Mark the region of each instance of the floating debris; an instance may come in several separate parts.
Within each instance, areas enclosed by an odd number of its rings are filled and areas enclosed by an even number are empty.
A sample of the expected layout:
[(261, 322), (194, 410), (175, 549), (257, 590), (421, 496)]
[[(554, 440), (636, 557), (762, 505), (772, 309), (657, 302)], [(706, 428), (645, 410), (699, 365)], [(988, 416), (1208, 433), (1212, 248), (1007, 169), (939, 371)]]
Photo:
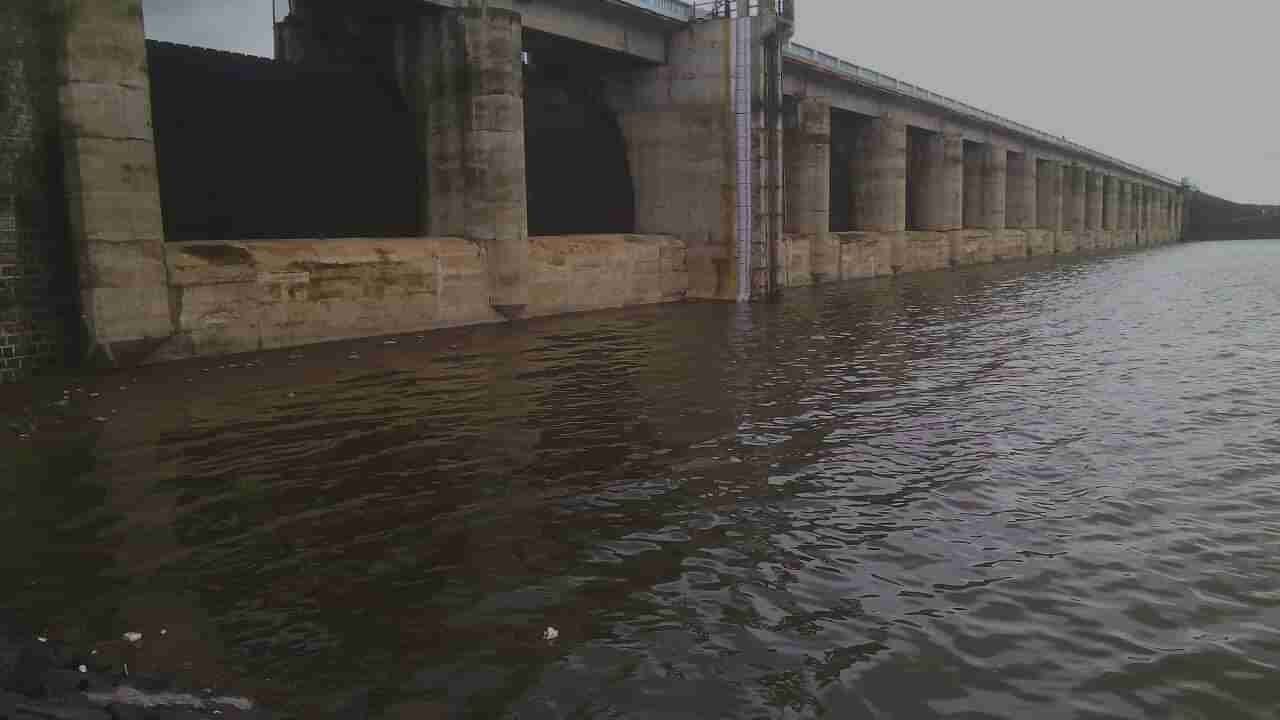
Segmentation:
[(163, 636), (167, 635), (167, 629), (162, 628), (160, 631), (160, 635)]
[(131, 643), (136, 643), (142, 639), (143, 635), (137, 632), (125, 632), (122, 638)]
[(86, 665), (82, 664), (78, 666), (78, 671), (83, 674), (87, 673), (88, 669)]
[(102, 416), (98, 416), (94, 418), (94, 420), (101, 423), (105, 423), (108, 422), (108, 418)]
[(548, 626), (542, 636), (543, 640), (550, 642), (556, 640), (560, 634), (557, 628)]
[(387, 340), (382, 343), (384, 345), (394, 345), (398, 344), (396, 340)]
[(167, 706), (176, 706), (202, 710), (215, 710), (216, 705), (226, 706), (247, 713), (255, 708), (253, 701), (245, 697), (229, 696), (212, 696), (212, 690), (206, 691), (208, 698), (200, 698), (187, 693), (166, 692), (150, 693), (132, 687), (122, 686), (117, 688), (111, 693), (86, 693), (90, 700), (101, 705), (117, 704), (148, 708), (161, 708)]
[(46, 643), (48, 642), (48, 638), (44, 636), (39, 636), (36, 638), (38, 642), (42, 643)]

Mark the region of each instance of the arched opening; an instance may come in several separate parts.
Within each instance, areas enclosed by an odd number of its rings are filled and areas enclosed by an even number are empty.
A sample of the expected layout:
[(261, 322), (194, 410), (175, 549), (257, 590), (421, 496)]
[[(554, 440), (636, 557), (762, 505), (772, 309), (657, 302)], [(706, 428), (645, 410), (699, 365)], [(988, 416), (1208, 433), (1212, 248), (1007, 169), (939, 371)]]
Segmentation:
[(634, 69), (637, 63), (613, 53), (525, 28), (524, 32), (525, 138), (529, 235), (635, 233), (635, 200), (625, 141), (616, 114), (605, 100), (606, 77), (609, 73)]

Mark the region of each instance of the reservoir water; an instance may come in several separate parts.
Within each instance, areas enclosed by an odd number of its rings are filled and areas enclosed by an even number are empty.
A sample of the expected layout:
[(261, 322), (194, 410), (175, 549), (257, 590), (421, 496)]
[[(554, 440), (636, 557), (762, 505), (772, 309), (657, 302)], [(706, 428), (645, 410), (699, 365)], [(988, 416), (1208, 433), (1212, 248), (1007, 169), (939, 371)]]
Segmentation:
[(2, 441), (15, 471), (0, 471), (0, 608), (33, 629), (107, 647), (126, 630), (146, 635), (129, 653), (135, 666), (170, 670), (195, 687), (218, 682), (307, 718), (365, 692), (375, 717), (580, 718), (836, 717), (841, 718), (1272, 718), (1280, 701), (1280, 240), (1196, 244), (1081, 259), (1048, 259), (798, 290), (770, 304), (694, 303), (260, 353), (61, 381), (36, 393), (35, 427)]

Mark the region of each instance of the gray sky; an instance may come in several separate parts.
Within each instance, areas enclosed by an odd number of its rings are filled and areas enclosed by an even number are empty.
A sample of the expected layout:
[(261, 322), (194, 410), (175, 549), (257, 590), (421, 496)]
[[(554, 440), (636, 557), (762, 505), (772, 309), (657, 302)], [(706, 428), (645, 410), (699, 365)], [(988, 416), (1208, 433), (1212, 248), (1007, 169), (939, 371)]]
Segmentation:
[[(1159, 0), (913, 0), (866, 2), (851, 0), (796, 0), (799, 42), (1077, 142), (1174, 178), (1193, 177), (1204, 190), (1240, 202), (1280, 203), (1280, 140), (1274, 130), (1280, 115), (1280, 98), (1273, 73), (1280, 59), (1276, 37), (1280, 24), (1280, 4), (1272, 0), (1216, 0), (1212, 3)], [(271, 0), (144, 0), (149, 37), (264, 55), (271, 55)]]

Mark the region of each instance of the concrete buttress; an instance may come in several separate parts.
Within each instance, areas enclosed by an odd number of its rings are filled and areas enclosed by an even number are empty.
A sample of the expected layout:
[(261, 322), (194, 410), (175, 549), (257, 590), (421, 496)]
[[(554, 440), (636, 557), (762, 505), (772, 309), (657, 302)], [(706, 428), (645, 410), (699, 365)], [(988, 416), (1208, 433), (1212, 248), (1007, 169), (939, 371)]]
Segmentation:
[(92, 352), (98, 353), (110, 364), (130, 364), (146, 359), (174, 330), (164, 253), (164, 238), (150, 106), (150, 91), (141, 0), (68, 0), (57, 4), (62, 11), (63, 40), (59, 65), (63, 152), (70, 233), (77, 250), (83, 318)]
[(1102, 228), (1103, 216), (1103, 203), (1102, 180), (1101, 174), (1095, 171), (1085, 171), (1086, 184), (1085, 199), (1085, 227), (1089, 230), (1098, 230)]
[(1079, 166), (1064, 167), (1063, 211), (1064, 215), (1063, 228), (1079, 232), (1086, 229), (1086, 172), (1084, 168)]
[(1017, 229), (1029, 229), (1037, 227), (1037, 173), (1038, 165), (1034, 156), (1028, 153), (1010, 153), (1008, 161), (1008, 194), (1006, 198), (1006, 227)]
[(830, 218), (831, 109), (829, 101), (821, 98), (801, 98), (796, 102), (793, 115), (787, 119), (784, 140), (784, 155), (786, 166), (786, 232), (801, 241), (809, 243), (812, 282), (828, 280), (829, 270), (836, 265), (828, 242)]
[(1005, 148), (994, 144), (987, 144), (982, 147), (981, 157), (982, 161), (981, 179), (982, 183), (982, 205), (978, 223), (980, 227), (992, 230), (1000, 230), (1006, 227), (1007, 161), (1008, 155)]
[(885, 115), (873, 119), (867, 123), (859, 139), (859, 151), (854, 162), (861, 162), (861, 172), (856, 174), (857, 182), (855, 187), (857, 216), (854, 220), (854, 226), (857, 230), (887, 232), (906, 230), (906, 195), (907, 133), (905, 121), (891, 115)]
[(964, 169), (962, 136), (946, 132), (931, 134), (922, 149), (922, 164), (923, 176), (919, 180), (922, 184), (922, 229), (934, 231), (956, 230), (962, 227)]
[(1038, 224), (1040, 228), (1056, 231), (1062, 229), (1063, 188), (1063, 169), (1061, 163), (1055, 160), (1040, 160), (1038, 164), (1037, 190)]
[(466, 198), (466, 237), (485, 246), (491, 283), (490, 304), (508, 319), (522, 315), (528, 302), (529, 253), (524, 138), (521, 17), (518, 13), (490, 8), (486, 5), (466, 8), (459, 13), (464, 39), (467, 95), (464, 113)]
[(1107, 230), (1118, 230), (1118, 219), (1119, 215), (1118, 208), (1119, 191), (1118, 187), (1119, 183), (1118, 179), (1107, 174), (1103, 179), (1103, 228)]

